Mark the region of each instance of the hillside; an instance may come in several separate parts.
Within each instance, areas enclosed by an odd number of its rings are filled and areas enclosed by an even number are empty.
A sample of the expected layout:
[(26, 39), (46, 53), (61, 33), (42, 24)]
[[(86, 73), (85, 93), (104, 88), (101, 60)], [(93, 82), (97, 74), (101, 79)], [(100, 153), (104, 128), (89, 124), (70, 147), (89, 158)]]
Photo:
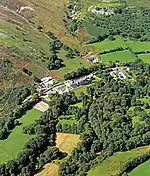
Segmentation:
[[(0, 3), (0, 40), (0, 59), (9, 59), (13, 64), (13, 68), (14, 74), (19, 76), (19, 80), (16, 80), (16, 84), (18, 83), (22, 83), (26, 84), (33, 81), (33, 79), (27, 75), (23, 74), (20, 70), (21, 68), (26, 67), (35, 75), (39, 77), (46, 75), (48, 71), (47, 68), (47, 60), (50, 54), (49, 49), (49, 37), (45, 34), (50, 30), (60, 40), (70, 46), (84, 53), (84, 48), (82, 49), (79, 41), (75, 38), (69, 34), (65, 27), (63, 20), (65, 8), (67, 1), (64, 0), (53, 3), (52, 1), (30, 0), (31, 1), (15, 0), (9, 0), (11, 1), (2, 0)], [(6, 85), (9, 86), (9, 81)]]
[(150, 19), (150, 0), (144, 0), (35, 0), (0, 0), (0, 151), (1, 155), (0, 162), (0, 176), (97, 176), (116, 176), (139, 175), (144, 171), (149, 175), (150, 147)]

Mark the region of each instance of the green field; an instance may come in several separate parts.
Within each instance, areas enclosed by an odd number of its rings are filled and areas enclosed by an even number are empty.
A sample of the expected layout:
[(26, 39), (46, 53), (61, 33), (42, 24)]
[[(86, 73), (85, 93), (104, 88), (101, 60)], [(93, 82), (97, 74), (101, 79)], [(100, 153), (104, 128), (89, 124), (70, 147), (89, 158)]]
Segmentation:
[(143, 62), (148, 63), (150, 64), (150, 53), (146, 54), (142, 54), (138, 55), (139, 58), (143, 60)]
[(61, 125), (65, 124), (72, 125), (74, 123), (76, 123), (76, 120), (75, 120), (73, 115), (61, 115), (60, 117), (59, 115), (59, 120), (58, 124), (62, 124)]
[(66, 65), (58, 70), (53, 70), (52, 72), (51, 70), (52, 74), (60, 76), (64, 76), (66, 73), (70, 72), (75, 71), (79, 68), (84, 67), (90, 67), (91, 65), (91, 63), (87, 61), (86, 61), (83, 59), (79, 57), (76, 57), (72, 59), (66, 58), (65, 55), (66, 52), (63, 50), (62, 49), (58, 55), (59, 58), (63, 60), (63, 64)]
[(133, 172), (129, 173), (129, 176), (149, 176), (150, 174), (150, 160), (149, 160), (144, 163), (140, 165), (133, 170), (131, 171)]
[(119, 51), (106, 54), (101, 55), (101, 58), (103, 62), (107, 62), (112, 61), (113, 62), (117, 61), (124, 62), (125, 63), (134, 61), (135, 59), (134, 55), (128, 50), (123, 50), (125, 51)]
[[(103, 162), (94, 168), (92, 169), (88, 172), (88, 176), (112, 176), (112, 175), (114, 176), (119, 175), (120, 171), (120, 170), (125, 163), (130, 160), (132, 160), (136, 157), (142, 155), (147, 152), (150, 148), (149, 146), (145, 147), (140, 147), (136, 149), (130, 150), (132, 151), (122, 152), (118, 152), (112, 156), (108, 158)], [(144, 174), (143, 176), (145, 176)]]
[(72, 119), (67, 120), (63, 119), (64, 120), (59, 120), (58, 124), (64, 125), (63, 124), (73, 125), (72, 124), (76, 123), (76, 120)]
[(150, 51), (150, 42), (146, 42), (134, 41), (128, 40), (127, 43), (128, 47), (132, 49), (133, 52)]
[[(146, 122), (140, 120), (140, 117), (141, 115), (144, 111), (149, 112), (150, 112), (150, 109), (146, 109), (143, 107), (142, 106), (143, 111), (139, 112), (137, 116), (136, 114), (135, 116), (134, 111), (135, 106), (131, 106), (129, 109), (129, 110), (132, 114), (132, 125), (134, 129), (136, 123), (141, 123), (139, 124), (144, 123)], [(142, 98), (136, 100), (141, 100), (142, 102), (149, 103), (150, 105), (150, 97), (146, 97)]]
[(79, 88), (74, 89), (75, 94), (78, 98), (80, 95), (82, 91), (85, 95), (86, 93), (86, 88), (90, 85), (88, 84), (89, 85), (84, 85), (79, 87)]
[(126, 44), (122, 37), (118, 36), (117, 35), (116, 40), (112, 41), (108, 39), (105, 39), (105, 40), (101, 42), (98, 42), (94, 43), (88, 45), (91, 46), (98, 50), (99, 51), (107, 51), (115, 49), (119, 47), (126, 48)]
[(42, 115), (42, 112), (39, 111), (35, 109), (31, 109), (33, 110), (29, 110), (24, 116), (23, 114), (22, 118), (18, 120), (21, 124), (14, 129), (6, 140), (0, 140), (0, 154), (1, 152), (0, 159), (0, 163), (3, 163), (13, 159), (17, 157), (18, 153), (22, 151), (25, 144), (29, 139), (33, 137), (33, 136), (25, 134), (23, 134), (22, 130), (24, 126), (31, 124)]
[(83, 102), (78, 102), (80, 103), (77, 103), (71, 106), (76, 106), (80, 108), (83, 106), (82, 103)]
[(150, 1), (148, 0), (126, 0), (128, 6), (131, 6), (136, 7), (134, 6), (141, 7), (146, 7), (146, 8), (150, 7)]
[(85, 22), (84, 25), (85, 29), (89, 35), (96, 37), (99, 35), (104, 33), (104, 32), (101, 28), (93, 26), (92, 24)]

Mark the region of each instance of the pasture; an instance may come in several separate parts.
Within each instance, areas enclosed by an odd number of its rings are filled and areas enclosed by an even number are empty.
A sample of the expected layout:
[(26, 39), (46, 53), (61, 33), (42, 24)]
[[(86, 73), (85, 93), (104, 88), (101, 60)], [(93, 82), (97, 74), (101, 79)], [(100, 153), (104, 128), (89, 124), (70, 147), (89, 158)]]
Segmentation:
[(128, 40), (127, 43), (128, 47), (132, 49), (133, 52), (139, 52), (146, 51), (150, 51), (150, 42), (146, 42), (134, 41)]
[(141, 175), (145, 176), (149, 176), (150, 174), (150, 160), (149, 160), (144, 163), (140, 165), (133, 170), (129, 173), (129, 176), (143, 176)]
[(65, 152), (69, 155), (71, 155), (71, 153), (73, 150), (77, 145), (80, 141), (80, 135), (73, 134), (67, 133), (57, 133), (56, 142), (56, 146), (63, 152)]
[(112, 41), (108, 39), (103, 40), (105, 41), (99, 42), (98, 42), (90, 44), (88, 45), (94, 48), (98, 51), (100, 52), (101, 51), (107, 51), (115, 49), (119, 47), (126, 48), (126, 44), (123, 38), (119, 36), (118, 35), (114, 41)]
[[(150, 64), (150, 53), (146, 54), (142, 54), (138, 55), (139, 58), (143, 60), (143, 62), (148, 63)], [(150, 50), (150, 49), (149, 48), (149, 50)]]
[(26, 111), (28, 112), (19, 119), (20, 125), (14, 128), (11, 133), (6, 140), (0, 140), (0, 151), (1, 155), (0, 159), (0, 163), (5, 163), (9, 160), (15, 159), (20, 152), (22, 151), (25, 144), (29, 139), (33, 137), (32, 135), (23, 134), (23, 132), (22, 131), (24, 126), (31, 124), (42, 115), (42, 112), (39, 111), (35, 109), (31, 109), (33, 110)]
[[(146, 108), (142, 107), (141, 111), (135, 114), (134, 110), (135, 106), (131, 106), (129, 109), (129, 110), (132, 115), (132, 123), (133, 129), (135, 127), (136, 123), (143, 124), (141, 123), (145, 123), (145, 121), (141, 120), (140, 117), (146, 110), (147, 113), (150, 112), (150, 108), (148, 109), (144, 109)], [(139, 100), (145, 103), (149, 103), (150, 105), (150, 98), (148, 97), (146, 97), (142, 98), (136, 99)]]
[(136, 7), (134, 6), (141, 7), (147, 7), (145, 8), (150, 7), (150, 1), (148, 0), (139, 0), (141, 1), (137, 0), (126, 0), (128, 6)]
[(103, 161), (102, 163), (98, 165), (94, 168), (92, 169), (88, 172), (88, 176), (100, 176), (98, 175), (105, 176), (110, 176), (114, 175), (115, 176), (120, 174), (120, 170), (125, 163), (130, 160), (132, 161), (135, 157), (142, 155), (148, 151), (149, 149), (150, 151), (150, 146), (144, 146), (146, 147), (141, 147), (134, 149), (130, 151), (122, 152), (118, 152), (116, 153), (112, 156)]
[(74, 91), (76, 96), (79, 97), (82, 91), (85, 95), (86, 93), (86, 88), (90, 85), (88, 84), (86, 85), (84, 85), (77, 88), (72, 91)]
[(62, 119), (60, 120), (59, 120), (58, 124), (62, 124), (60, 125), (66, 124), (71, 125), (77, 122), (75, 121), (77, 120), (71, 119)]
[(70, 72), (75, 71), (79, 68), (84, 67), (90, 67), (91, 65), (91, 63), (79, 57), (76, 57), (72, 59), (68, 58), (65, 57), (65, 53), (67, 53), (63, 50), (61, 50), (58, 55), (59, 58), (63, 60), (64, 67), (61, 68), (57, 70), (55, 70), (49, 71), (53, 74), (51, 75), (56, 75), (62, 77), (67, 73)]
[(84, 27), (88, 34), (91, 36), (97, 37), (99, 35), (104, 33), (105, 31), (104, 32), (101, 28), (94, 26), (89, 22), (85, 22), (84, 25)]
[(53, 163), (49, 163), (44, 166), (44, 170), (41, 172), (35, 175), (36, 176), (58, 176), (58, 174), (59, 166), (57, 164)]
[(136, 58), (135, 57), (129, 50), (126, 50), (122, 51), (118, 51), (106, 54), (101, 55), (101, 58), (102, 62), (107, 62), (111, 61), (114, 62), (119, 61), (124, 63), (131, 62), (135, 61)]

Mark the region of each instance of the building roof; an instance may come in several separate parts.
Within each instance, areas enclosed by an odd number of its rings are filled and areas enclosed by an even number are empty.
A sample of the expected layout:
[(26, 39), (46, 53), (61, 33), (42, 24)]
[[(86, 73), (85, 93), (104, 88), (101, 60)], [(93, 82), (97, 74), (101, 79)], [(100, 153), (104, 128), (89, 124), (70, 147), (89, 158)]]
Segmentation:
[(89, 57), (88, 60), (92, 62), (93, 61), (96, 59), (93, 57)]

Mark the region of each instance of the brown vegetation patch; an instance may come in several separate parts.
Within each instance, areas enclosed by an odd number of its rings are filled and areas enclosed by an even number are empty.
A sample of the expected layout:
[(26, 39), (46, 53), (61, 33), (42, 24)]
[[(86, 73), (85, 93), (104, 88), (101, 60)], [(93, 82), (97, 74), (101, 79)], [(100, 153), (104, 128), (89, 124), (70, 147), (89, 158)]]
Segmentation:
[[(71, 153), (73, 150), (77, 145), (80, 141), (80, 135), (73, 134), (67, 133), (57, 133), (56, 141), (56, 145), (62, 152), (66, 152), (69, 155), (71, 155)], [(47, 164), (44, 166), (44, 170), (41, 172), (35, 175), (36, 176), (58, 176), (59, 165), (59, 161), (57, 164), (57, 160), (55, 163), (51, 163)]]
[(80, 140), (79, 137), (80, 139), (80, 135), (73, 134), (67, 133), (57, 133), (56, 147), (57, 146), (62, 152), (66, 152), (68, 155), (71, 155), (72, 150), (75, 148)]
[(46, 164), (44, 167), (44, 170), (38, 174), (34, 175), (37, 176), (58, 176), (58, 174), (59, 166), (53, 163), (48, 163), (50, 164)]
[(38, 102), (34, 107), (34, 109), (36, 109), (43, 112), (47, 110), (49, 107), (50, 106), (46, 103), (42, 101)]

